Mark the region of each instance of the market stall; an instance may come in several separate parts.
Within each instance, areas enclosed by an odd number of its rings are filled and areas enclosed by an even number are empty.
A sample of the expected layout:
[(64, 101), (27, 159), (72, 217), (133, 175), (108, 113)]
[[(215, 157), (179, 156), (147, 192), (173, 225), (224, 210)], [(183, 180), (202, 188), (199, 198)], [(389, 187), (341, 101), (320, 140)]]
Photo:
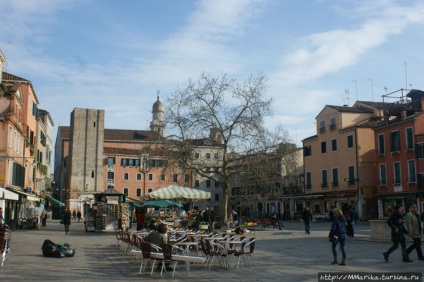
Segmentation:
[[(192, 202), (197, 200), (210, 199), (212, 193), (192, 188), (173, 185), (171, 185), (145, 195), (143, 199), (151, 202), (160, 200), (164, 200), (185, 201)], [(168, 211), (163, 207), (160, 208), (158, 214), (152, 213), (151, 215), (147, 214), (150, 218), (154, 219), (155, 218), (160, 219), (171, 224), (175, 227), (183, 226), (186, 227), (190, 227), (196, 225), (199, 220), (199, 214), (195, 211), (191, 210), (183, 215), (180, 215), (177, 210), (170, 211), (168, 205)]]
[(119, 192), (112, 188), (108, 188), (107, 190), (101, 193), (94, 194), (95, 200), (93, 207), (92, 213), (95, 220), (95, 230), (108, 230), (127, 229), (129, 225), (128, 218), (129, 220), (128, 211), (128, 205), (125, 201), (125, 195)]

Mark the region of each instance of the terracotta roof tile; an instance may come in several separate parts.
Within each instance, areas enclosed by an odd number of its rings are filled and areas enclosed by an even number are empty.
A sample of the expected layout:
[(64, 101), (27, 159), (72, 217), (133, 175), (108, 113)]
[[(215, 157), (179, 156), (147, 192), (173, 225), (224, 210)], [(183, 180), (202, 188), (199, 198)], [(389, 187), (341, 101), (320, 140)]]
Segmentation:
[(19, 81), (23, 81), (30, 82), (29, 80), (25, 79), (9, 73), (5, 72), (3, 72), (2, 79), (4, 80)]

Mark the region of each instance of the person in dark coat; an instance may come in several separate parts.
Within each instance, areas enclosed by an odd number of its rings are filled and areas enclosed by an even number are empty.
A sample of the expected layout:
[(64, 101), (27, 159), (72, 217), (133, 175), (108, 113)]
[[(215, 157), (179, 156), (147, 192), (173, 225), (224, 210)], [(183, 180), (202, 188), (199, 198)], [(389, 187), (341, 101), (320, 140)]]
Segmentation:
[(339, 210), (334, 208), (333, 212), (334, 216), (328, 238), (332, 244), (333, 262), (332, 260), (331, 264), (338, 264), (337, 257), (337, 246), (340, 242), (340, 246), (342, 254), (342, 262), (338, 265), (346, 265), (346, 250), (345, 246), (347, 235), (347, 226), (346, 221), (343, 215), (342, 211)]
[(65, 231), (66, 235), (69, 235), (69, 228), (71, 224), (71, 218), (72, 216), (70, 211), (67, 207), (66, 209), (63, 217), (63, 223), (65, 227)]
[(303, 212), (302, 214), (302, 218), (304, 222), (305, 228), (305, 234), (310, 234), (310, 226), (312, 219), (312, 214), (309, 207), (306, 207)]
[(79, 210), (77, 211), (77, 215), (78, 223), (79, 223), (82, 217), (81, 211)]
[(389, 256), (392, 252), (398, 248), (399, 244), (401, 244), (403, 262), (411, 262), (408, 256), (406, 248), (406, 239), (405, 235), (408, 235), (408, 231), (406, 229), (403, 224), (404, 219), (403, 218), (403, 207), (398, 205), (399, 206), (395, 206), (395, 211), (391, 215), (387, 222), (391, 229), (391, 239), (393, 243), (392, 247), (391, 247), (385, 252), (383, 254), (385, 260), (388, 261)]
[(424, 260), (424, 258), (421, 247), (421, 243), (422, 225), (419, 214), (416, 212), (417, 208), (416, 203), (415, 205), (414, 203), (410, 205), (410, 212), (407, 214), (406, 219), (406, 227), (409, 233), (409, 237), (413, 240), (413, 244), (407, 248), (407, 253), (408, 255), (415, 249), (417, 253), (418, 259), (422, 261)]
[(209, 208), (208, 209), (207, 207), (203, 213), (203, 221), (208, 223), (209, 228), (209, 232), (212, 232), (212, 216), (211, 212)]

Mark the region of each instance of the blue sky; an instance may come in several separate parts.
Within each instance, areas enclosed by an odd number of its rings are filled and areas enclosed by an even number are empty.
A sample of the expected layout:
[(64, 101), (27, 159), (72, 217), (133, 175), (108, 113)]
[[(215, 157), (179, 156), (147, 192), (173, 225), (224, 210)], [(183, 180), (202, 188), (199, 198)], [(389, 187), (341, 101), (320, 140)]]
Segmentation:
[(282, 125), (288, 132), (293, 141), (300, 145), (302, 139), (315, 134), (315, 117), (326, 104), (337, 105), (352, 104), (357, 100), (382, 101), (381, 95), (402, 88), (424, 89), (424, 16), (424, 2), (417, 0), (406, 1), (302, 0), (130, 0), (0, 0), (0, 48), (8, 60), (6, 71), (32, 81), (40, 101), (40, 107), (50, 112), (55, 123), (55, 132), (58, 125), (69, 125), (70, 113), (75, 107), (106, 109), (106, 128), (148, 129), (152, 116), (150, 112), (159, 89), (162, 102), (178, 87), (185, 85), (189, 78), (195, 79), (203, 72), (218, 76), (225, 73), (242, 81), (250, 75), (265, 74), (269, 88), (266, 96), (274, 98), (273, 116), (267, 119), (268, 127)]

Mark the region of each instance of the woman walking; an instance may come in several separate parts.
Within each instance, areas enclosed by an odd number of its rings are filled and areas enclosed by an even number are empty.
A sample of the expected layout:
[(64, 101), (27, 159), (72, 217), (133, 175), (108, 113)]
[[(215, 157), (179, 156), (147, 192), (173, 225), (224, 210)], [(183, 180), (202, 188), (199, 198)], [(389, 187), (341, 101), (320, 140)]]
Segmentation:
[(346, 229), (346, 221), (344, 217), (342, 212), (338, 209), (334, 209), (334, 216), (328, 238), (332, 245), (333, 260), (330, 264), (338, 264), (337, 255), (337, 246), (340, 242), (340, 246), (342, 254), (342, 261), (338, 265), (346, 265), (346, 250), (345, 245), (347, 236)]

